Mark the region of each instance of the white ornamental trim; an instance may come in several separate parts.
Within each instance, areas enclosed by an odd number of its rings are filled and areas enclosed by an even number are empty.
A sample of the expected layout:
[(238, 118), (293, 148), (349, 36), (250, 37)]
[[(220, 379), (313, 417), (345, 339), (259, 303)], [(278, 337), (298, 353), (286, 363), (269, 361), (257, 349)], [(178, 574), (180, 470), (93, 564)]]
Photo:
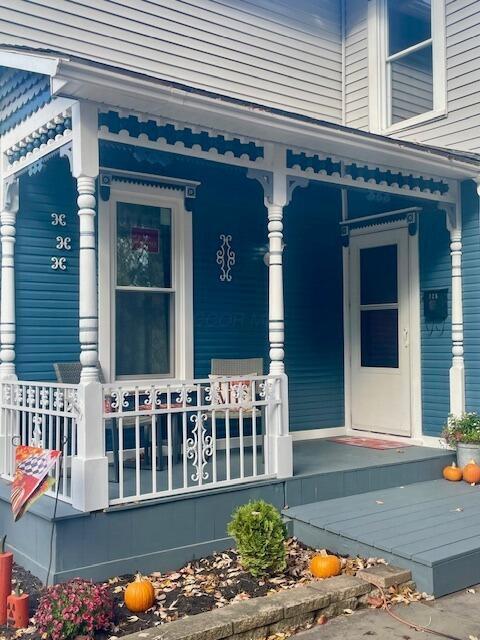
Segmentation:
[(216, 252), (216, 261), (220, 268), (219, 280), (223, 282), (231, 282), (232, 280), (231, 270), (236, 261), (236, 255), (231, 246), (232, 235), (228, 234), (220, 234), (219, 238), (222, 242), (220, 249)]

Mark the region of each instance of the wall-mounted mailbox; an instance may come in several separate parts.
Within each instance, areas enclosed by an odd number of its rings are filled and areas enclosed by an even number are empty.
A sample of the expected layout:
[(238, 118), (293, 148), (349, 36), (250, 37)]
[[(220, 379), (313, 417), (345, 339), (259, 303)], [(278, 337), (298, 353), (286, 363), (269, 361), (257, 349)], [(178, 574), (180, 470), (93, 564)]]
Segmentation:
[(425, 290), (423, 293), (424, 318), (427, 323), (433, 323), (444, 322), (448, 316), (448, 288), (442, 289), (433, 289)]

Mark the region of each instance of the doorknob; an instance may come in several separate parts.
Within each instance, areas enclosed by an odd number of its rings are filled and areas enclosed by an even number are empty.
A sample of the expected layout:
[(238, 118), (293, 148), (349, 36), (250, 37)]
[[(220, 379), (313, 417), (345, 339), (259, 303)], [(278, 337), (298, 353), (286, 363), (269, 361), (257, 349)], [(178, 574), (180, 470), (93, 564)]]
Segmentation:
[(403, 331), (403, 338), (404, 348), (408, 348), (409, 344), (409, 332), (407, 328), (404, 328)]

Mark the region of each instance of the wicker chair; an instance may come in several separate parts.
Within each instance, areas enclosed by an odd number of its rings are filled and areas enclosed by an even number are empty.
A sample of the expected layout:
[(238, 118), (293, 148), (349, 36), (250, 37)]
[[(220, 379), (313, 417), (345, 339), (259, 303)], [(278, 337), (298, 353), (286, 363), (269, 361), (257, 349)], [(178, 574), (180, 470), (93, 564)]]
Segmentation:
[[(82, 366), (80, 362), (67, 362), (63, 363), (54, 363), (53, 365), (56, 377), (58, 382), (68, 384), (79, 384), (81, 375)], [(110, 432), (111, 437), (114, 471), (114, 482), (119, 483), (119, 441), (117, 420), (113, 418), (105, 421), (105, 429)], [(99, 381), (103, 384), (105, 381), (101, 368), (99, 366)], [(124, 427), (134, 427), (134, 421), (129, 425), (126, 418), (124, 421)], [(145, 442), (145, 434), (143, 433), (143, 438)], [(148, 443), (146, 443), (145, 448), (148, 448)], [(142, 425), (140, 424), (143, 431)]]
[[(211, 359), (211, 372), (210, 377), (213, 379), (218, 376), (227, 376), (231, 377), (252, 375), (259, 376), (263, 375), (263, 358), (248, 358), (244, 359)], [(264, 411), (260, 409), (260, 417), (261, 435), (263, 438), (264, 432)], [(235, 419), (239, 418), (241, 412), (234, 410), (229, 410), (229, 417)], [(253, 415), (252, 409), (248, 409), (248, 405), (243, 410), (243, 416), (248, 417)], [(216, 411), (217, 417), (223, 412)], [(222, 395), (220, 392), (220, 402), (222, 402)], [(228, 397), (223, 400), (228, 403)], [(252, 419), (252, 431), (254, 425)], [(262, 452), (264, 456), (263, 446), (262, 446)]]

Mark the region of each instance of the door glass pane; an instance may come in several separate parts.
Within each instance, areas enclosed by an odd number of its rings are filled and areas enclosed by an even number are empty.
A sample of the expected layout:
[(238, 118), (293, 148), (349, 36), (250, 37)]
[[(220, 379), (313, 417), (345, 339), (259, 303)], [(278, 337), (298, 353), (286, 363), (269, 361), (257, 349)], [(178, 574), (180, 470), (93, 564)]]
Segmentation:
[(171, 288), (171, 260), (172, 214), (171, 209), (167, 208), (128, 203), (117, 202), (117, 286), (128, 286)]
[(391, 62), (391, 119), (393, 124), (429, 111), (433, 109), (433, 71), (432, 48), (431, 45)]
[(116, 376), (151, 375), (163, 375), (173, 374), (171, 359), (171, 343), (172, 339), (170, 317), (171, 299), (172, 293), (156, 293), (128, 291), (116, 291)]
[(377, 367), (398, 368), (399, 364), (398, 331), (398, 309), (386, 309), (382, 310), (361, 310), (361, 367)]
[(397, 266), (397, 244), (361, 249), (360, 252), (361, 305), (389, 303), (396, 303), (398, 299)]
[(431, 36), (431, 0), (388, 0), (388, 33), (389, 43), (388, 54), (392, 55), (430, 38)]

